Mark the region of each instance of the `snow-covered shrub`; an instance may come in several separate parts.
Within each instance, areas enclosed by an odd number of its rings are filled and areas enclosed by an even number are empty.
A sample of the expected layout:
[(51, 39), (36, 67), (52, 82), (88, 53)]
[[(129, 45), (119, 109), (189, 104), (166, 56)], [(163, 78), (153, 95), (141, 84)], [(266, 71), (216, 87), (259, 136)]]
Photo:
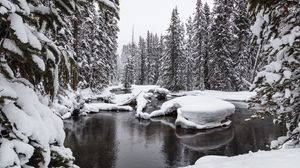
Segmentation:
[(11, 167), (15, 166), (20, 167), (28, 166), (39, 167), (57, 167), (61, 166), (68, 167), (72, 167), (74, 158), (71, 151), (63, 146), (65, 135), (62, 120), (50, 110), (47, 106), (40, 102), (39, 98), (31, 86), (14, 80), (8, 80), (2, 75), (0, 75), (0, 153), (0, 167)]

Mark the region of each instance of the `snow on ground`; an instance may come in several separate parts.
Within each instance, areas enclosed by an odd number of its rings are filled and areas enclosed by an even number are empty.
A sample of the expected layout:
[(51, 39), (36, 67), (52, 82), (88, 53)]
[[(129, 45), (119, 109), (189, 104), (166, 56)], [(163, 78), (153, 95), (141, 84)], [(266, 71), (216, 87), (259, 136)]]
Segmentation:
[(136, 106), (136, 116), (141, 118), (145, 118), (149, 119), (149, 114), (145, 113), (143, 113), (143, 110), (150, 101), (150, 98), (155, 94), (166, 95), (170, 93), (170, 91), (159, 86), (155, 85), (132, 85), (131, 93), (129, 94), (122, 94), (114, 95), (112, 101), (113, 102), (118, 105), (124, 105), (129, 103), (134, 100), (136, 100), (137, 105)]
[[(33, 155), (33, 149), (39, 148), (42, 156), (40, 166), (43, 167), (47, 167), (51, 158), (56, 157), (60, 159), (68, 159), (71, 163), (73, 159), (72, 152), (68, 149), (64, 148), (63, 142), (64, 144), (65, 134), (63, 128), (63, 121), (49, 109), (46, 102), (47, 97), (42, 98), (35, 93), (34, 89), (21, 82), (13, 81), (9, 81), (0, 74), (0, 105), (1, 113), (0, 115), (2, 122), (8, 123), (0, 126), (1, 133), (5, 134), (5, 129), (10, 134), (0, 138), (0, 167), (25, 167), (25, 165)], [(55, 147), (57, 154), (56, 156), (51, 155)], [(6, 127), (9, 123), (9, 128)]]
[(235, 110), (234, 105), (228, 102), (215, 98), (207, 96), (202, 96), (186, 96), (173, 99), (163, 103), (160, 110), (156, 110), (149, 114), (147, 113), (140, 113), (138, 117), (148, 119), (152, 117), (163, 116), (173, 112), (177, 110), (177, 114), (176, 125), (179, 125), (184, 128), (205, 129), (217, 127), (232, 124), (229, 120), (225, 121), (227, 117), (233, 114)]
[(203, 91), (197, 90), (193, 90), (195, 91), (184, 91), (176, 93), (173, 94), (176, 95), (180, 96), (197, 95), (204, 95), (213, 97), (221, 99), (227, 101), (235, 101), (246, 102), (250, 100), (252, 98), (256, 96), (256, 93), (254, 92), (245, 91), (235, 92), (227, 92), (221, 91), (207, 90)]
[[(131, 93), (127, 94), (122, 94), (114, 95), (114, 97), (112, 101), (116, 104), (118, 104), (120, 105), (125, 103), (129, 101), (128, 100), (136, 98), (139, 96), (144, 94), (145, 93), (151, 92), (164, 93), (168, 94), (169, 92), (168, 90), (160, 87), (161, 86), (153, 85), (132, 85)], [(119, 87), (114, 87), (117, 88), (122, 88), (122, 86), (117, 86)], [(111, 87), (110, 89), (112, 89)]]
[(149, 102), (151, 97), (155, 94), (153, 93), (164, 94), (166, 95), (170, 93), (170, 91), (166, 89), (162, 88), (161, 88), (158, 86), (153, 85), (149, 85), (147, 86), (135, 86), (133, 90), (133, 93), (138, 93), (136, 100), (137, 101), (136, 112), (136, 117), (138, 118), (149, 119), (150, 117), (151, 116), (147, 113), (144, 113), (143, 110)]
[(271, 151), (260, 151), (255, 153), (251, 153), (232, 157), (216, 156), (206, 156), (201, 158), (197, 161), (196, 161), (195, 165), (184, 167), (187, 168), (299, 168), (300, 148), (294, 149), (275, 150)]
[(128, 106), (119, 106), (114, 104), (102, 103), (86, 103), (84, 106), (83, 111), (87, 113), (95, 112), (106, 111), (132, 111), (133, 109), (132, 107)]
[(203, 91), (197, 90), (193, 90), (195, 91), (181, 91), (176, 93), (172, 93), (172, 95), (177, 96), (192, 96), (203, 95), (213, 97), (226, 101), (230, 102), (235, 105), (236, 108), (248, 108), (250, 104), (246, 103), (252, 98), (256, 96), (256, 92), (243, 91), (237, 92), (227, 92), (221, 91), (207, 90)]

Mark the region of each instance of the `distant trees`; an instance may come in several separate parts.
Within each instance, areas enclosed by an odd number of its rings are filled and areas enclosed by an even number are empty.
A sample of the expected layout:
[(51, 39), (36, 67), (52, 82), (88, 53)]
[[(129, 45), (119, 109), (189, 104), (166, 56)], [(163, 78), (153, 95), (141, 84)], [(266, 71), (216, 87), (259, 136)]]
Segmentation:
[(158, 81), (160, 70), (159, 72), (160, 64), (160, 60), (162, 56), (163, 44), (163, 39), (158, 37), (159, 36), (150, 32), (147, 32), (147, 38), (140, 37), (137, 46), (134, 41), (127, 45), (124, 45), (123, 48), (121, 58), (123, 62), (123, 71), (122, 82), (126, 82), (124, 74), (126, 74), (126, 70), (125, 65), (130, 64), (134, 71), (133, 76), (133, 80), (130, 80), (129, 83), (134, 84), (138, 84), (143, 85), (148, 84), (155, 85)]
[[(139, 48), (140, 52), (139, 65), (134, 65), (137, 71), (142, 71), (142, 81), (134, 82), (137, 84), (158, 84), (166, 87), (172, 90), (212, 89), (217, 90), (232, 91), (245, 90), (249, 88), (253, 80), (253, 75), (256, 75), (258, 68), (265, 64), (264, 60), (258, 65), (255, 60), (261, 61), (261, 57), (256, 58), (257, 48), (251, 42), (251, 32), (250, 28), (251, 22), (250, 17), (247, 11), (247, 5), (245, 1), (227, 0), (216, 0), (212, 13), (207, 3), (203, 5), (201, 0), (197, 0), (195, 16), (189, 18), (185, 26), (181, 22), (178, 16), (173, 14), (178, 12), (176, 8), (172, 13), (172, 19), (167, 34), (160, 39), (148, 31), (145, 46), (141, 45)], [(183, 33), (186, 29), (186, 34)]]
[(132, 42), (132, 43), (128, 45), (124, 45), (122, 51), (122, 58), (125, 60), (123, 70), (122, 81), (124, 88), (129, 89), (130, 89), (132, 84), (134, 84), (135, 80), (139, 76), (139, 72), (134, 70), (137, 70), (135, 64), (137, 59), (136, 54), (137, 54), (137, 50), (136, 46), (134, 42)]

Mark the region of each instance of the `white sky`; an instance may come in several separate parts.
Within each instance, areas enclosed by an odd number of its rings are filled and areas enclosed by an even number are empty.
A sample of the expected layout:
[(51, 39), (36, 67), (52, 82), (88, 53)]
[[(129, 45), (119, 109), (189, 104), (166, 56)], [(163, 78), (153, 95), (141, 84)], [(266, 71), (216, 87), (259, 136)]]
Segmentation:
[[(140, 35), (145, 37), (148, 30), (152, 32), (160, 35), (165, 33), (168, 27), (170, 22), (172, 9), (177, 5), (180, 16), (181, 21), (186, 21), (190, 15), (191, 15), (195, 12), (196, 2), (198, 0), (120, 0), (120, 16), (119, 27), (120, 29), (118, 43), (119, 46), (118, 53), (120, 53), (121, 49), (124, 44), (128, 44), (132, 38), (132, 30), (133, 24), (135, 31), (135, 41), (137, 42)], [(203, 4), (207, 2), (212, 8), (214, 0), (202, 0)]]

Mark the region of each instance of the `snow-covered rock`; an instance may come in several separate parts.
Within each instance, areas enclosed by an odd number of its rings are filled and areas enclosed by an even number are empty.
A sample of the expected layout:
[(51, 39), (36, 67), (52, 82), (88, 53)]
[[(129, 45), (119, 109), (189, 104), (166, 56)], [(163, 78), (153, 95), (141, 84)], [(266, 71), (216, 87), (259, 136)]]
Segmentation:
[(177, 111), (176, 125), (179, 125), (185, 128), (205, 129), (217, 127), (225, 125), (229, 125), (231, 122), (226, 118), (234, 113), (235, 109), (234, 105), (228, 102), (215, 98), (207, 96), (185, 96), (170, 100), (162, 104), (161, 109), (153, 112), (149, 115), (150, 118), (153, 117), (161, 116)]
[(261, 151), (254, 153), (251, 152), (248, 154), (241, 155), (232, 157), (218, 156), (206, 156), (201, 158), (197, 161), (196, 161), (195, 165), (184, 167), (187, 168), (298, 168), (299, 164), (300, 148), (295, 149), (276, 150), (270, 151)]
[(128, 106), (119, 106), (114, 104), (102, 103), (86, 103), (84, 106), (83, 111), (87, 113), (96, 112), (96, 113), (102, 111), (132, 111), (133, 109), (132, 107)]

